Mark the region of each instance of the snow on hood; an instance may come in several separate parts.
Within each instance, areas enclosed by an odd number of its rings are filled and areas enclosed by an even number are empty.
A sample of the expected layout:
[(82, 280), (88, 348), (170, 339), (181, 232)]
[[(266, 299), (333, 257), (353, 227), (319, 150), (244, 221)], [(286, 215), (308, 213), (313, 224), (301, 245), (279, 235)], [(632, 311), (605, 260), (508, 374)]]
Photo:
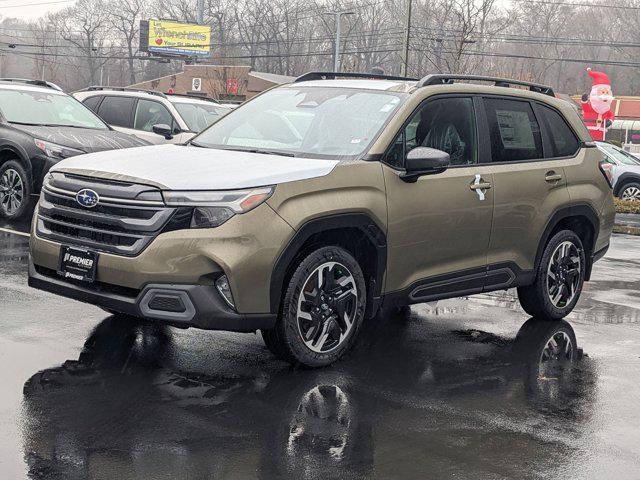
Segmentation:
[(142, 183), (169, 190), (216, 190), (237, 189), (276, 184), (314, 178), (329, 174), (338, 163), (338, 160), (327, 160), (298, 158), (276, 155), (166, 144), (94, 153), (69, 158), (60, 162), (51, 171), (75, 173), (87, 176)]

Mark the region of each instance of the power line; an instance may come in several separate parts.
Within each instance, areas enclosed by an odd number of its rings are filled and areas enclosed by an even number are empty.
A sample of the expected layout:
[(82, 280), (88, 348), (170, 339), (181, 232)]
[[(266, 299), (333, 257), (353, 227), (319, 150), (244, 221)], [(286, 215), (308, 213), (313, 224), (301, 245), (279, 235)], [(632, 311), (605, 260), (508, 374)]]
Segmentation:
[(28, 3), (20, 5), (4, 5), (0, 6), (0, 9), (21, 8), (19, 7), (35, 6), (55, 4), (74, 2), (77, 0), (51, 0), (49, 1), (33, 3)]

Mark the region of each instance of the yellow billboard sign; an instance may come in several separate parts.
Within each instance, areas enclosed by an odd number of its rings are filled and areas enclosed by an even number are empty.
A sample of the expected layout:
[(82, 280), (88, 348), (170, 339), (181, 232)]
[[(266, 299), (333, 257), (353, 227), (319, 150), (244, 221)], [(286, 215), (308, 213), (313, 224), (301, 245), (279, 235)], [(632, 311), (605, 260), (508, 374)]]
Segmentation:
[(149, 20), (148, 41), (148, 51), (154, 53), (177, 55), (200, 56), (210, 56), (211, 46), (211, 26), (175, 22), (171, 21), (157, 20)]

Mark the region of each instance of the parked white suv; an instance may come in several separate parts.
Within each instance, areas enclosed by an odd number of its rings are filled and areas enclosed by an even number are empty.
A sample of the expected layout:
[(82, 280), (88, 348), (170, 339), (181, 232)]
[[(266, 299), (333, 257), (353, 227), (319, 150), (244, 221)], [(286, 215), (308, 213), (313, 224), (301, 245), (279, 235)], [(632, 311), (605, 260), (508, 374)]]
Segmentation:
[(161, 92), (114, 87), (93, 86), (87, 89), (73, 93), (73, 96), (100, 116), (104, 121), (115, 129), (138, 137), (154, 144), (171, 143), (177, 144), (185, 142), (232, 110), (227, 106), (222, 105), (212, 100), (188, 95), (166, 94)]
[(636, 201), (640, 201), (640, 159), (625, 151), (611, 144), (602, 142), (596, 142), (597, 147), (606, 157), (606, 161), (611, 171), (613, 190), (614, 195), (624, 200)]

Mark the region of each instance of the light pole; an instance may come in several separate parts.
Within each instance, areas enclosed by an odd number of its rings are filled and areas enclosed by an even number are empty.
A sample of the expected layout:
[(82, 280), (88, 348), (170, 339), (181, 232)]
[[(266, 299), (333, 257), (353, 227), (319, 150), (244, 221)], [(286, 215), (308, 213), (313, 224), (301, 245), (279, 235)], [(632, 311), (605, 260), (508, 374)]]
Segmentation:
[(410, 33), (411, 21), (412, 4), (412, 0), (407, 0), (407, 6), (405, 32), (404, 42), (402, 55), (401, 76), (406, 77), (408, 68), (409, 58)]
[(336, 34), (335, 39), (334, 65), (334, 71), (339, 73), (340, 67), (340, 47), (341, 25), (341, 19), (342, 15), (352, 15), (356, 13), (352, 11), (337, 11), (335, 12), (325, 12), (325, 14), (331, 15), (335, 16), (335, 30)]

